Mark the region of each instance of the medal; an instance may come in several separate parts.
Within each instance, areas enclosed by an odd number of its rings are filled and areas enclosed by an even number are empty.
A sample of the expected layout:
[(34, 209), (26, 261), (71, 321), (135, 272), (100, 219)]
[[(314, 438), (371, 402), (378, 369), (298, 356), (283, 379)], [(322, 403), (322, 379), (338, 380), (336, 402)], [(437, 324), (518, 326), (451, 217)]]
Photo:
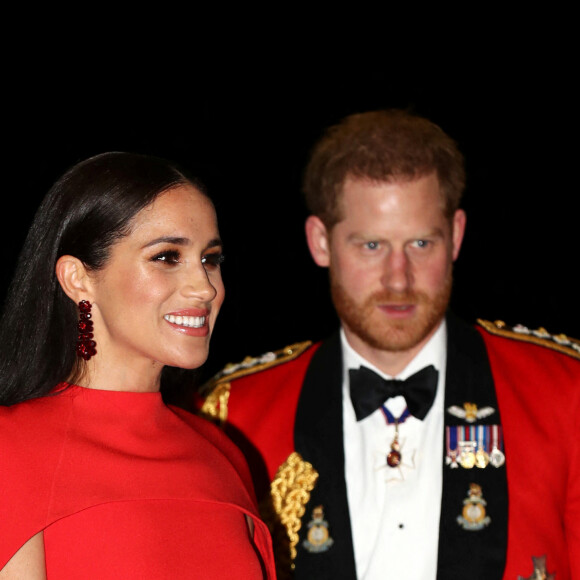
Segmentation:
[(475, 466), (479, 468), (485, 468), (489, 462), (490, 461), (490, 457), (489, 456), (483, 449), (479, 448), (475, 454)]
[(460, 451), (459, 458), (459, 463), (462, 467), (466, 469), (470, 469), (474, 467), (476, 463), (476, 459), (475, 448), (474, 442), (470, 441), (460, 441), (459, 444)]
[(402, 458), (399, 440), (399, 424), (404, 422), (410, 415), (410, 411), (406, 408), (404, 412), (396, 419), (384, 405), (381, 408), (385, 417), (387, 424), (393, 423), (395, 428), (395, 432), (393, 440), (391, 443), (389, 452), (386, 456), (386, 465), (393, 468), (399, 467), (402, 461)]
[(476, 467), (481, 468), (485, 468), (488, 464), (490, 460), (489, 454), (486, 451), (486, 439), (487, 431), (486, 427), (481, 425), (477, 427), (477, 438), (478, 446), (477, 451), (475, 454), (475, 463)]
[(475, 453), (477, 445), (476, 446), (475, 435), (473, 427), (466, 426), (464, 429), (460, 428), (458, 431), (459, 463), (464, 469), (470, 469), (474, 467), (476, 463), (476, 457)]
[(505, 462), (505, 456), (501, 450), (500, 451), (497, 447), (492, 450), (492, 451), (490, 455), (490, 461), (491, 465), (497, 468), (502, 466)]
[(505, 462), (505, 456), (503, 452), (502, 430), (500, 425), (463, 425), (459, 426), (446, 426), (445, 440), (446, 448), (445, 464), (452, 468), (462, 467), (466, 469), (478, 468), (483, 469), (490, 465), (496, 468), (503, 466)]
[(457, 442), (457, 432), (456, 428), (446, 427), (446, 456), (445, 460), (446, 464), (453, 468), (458, 468), (458, 464), (457, 459), (458, 459)]
[(386, 462), (389, 467), (396, 467), (400, 465), (402, 458), (400, 451), (400, 446), (398, 442), (398, 424), (396, 421), (395, 426), (396, 431), (395, 436), (391, 445), (391, 451), (387, 454), (386, 458)]
[(492, 425), (491, 429), (492, 449), (490, 455), (490, 461), (491, 465), (497, 468), (502, 466), (505, 462), (505, 456), (500, 447), (502, 446), (501, 437), (501, 431), (498, 425)]

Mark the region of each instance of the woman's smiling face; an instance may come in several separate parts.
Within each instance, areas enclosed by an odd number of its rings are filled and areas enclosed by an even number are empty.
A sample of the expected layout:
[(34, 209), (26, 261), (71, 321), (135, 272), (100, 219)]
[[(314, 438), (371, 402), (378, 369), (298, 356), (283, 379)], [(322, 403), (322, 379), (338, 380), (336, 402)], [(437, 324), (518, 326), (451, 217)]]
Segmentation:
[(109, 259), (103, 268), (89, 274), (97, 354), (93, 359), (102, 379), (103, 371), (113, 381), (133, 380), (138, 375), (152, 376), (166, 365), (193, 369), (204, 363), (208, 355), (209, 343), (216, 318), (224, 298), (224, 289), (221, 276), (222, 247), (214, 208), (210, 200), (191, 185), (182, 185), (164, 192), (135, 216), (131, 223), (130, 233), (112, 246)]

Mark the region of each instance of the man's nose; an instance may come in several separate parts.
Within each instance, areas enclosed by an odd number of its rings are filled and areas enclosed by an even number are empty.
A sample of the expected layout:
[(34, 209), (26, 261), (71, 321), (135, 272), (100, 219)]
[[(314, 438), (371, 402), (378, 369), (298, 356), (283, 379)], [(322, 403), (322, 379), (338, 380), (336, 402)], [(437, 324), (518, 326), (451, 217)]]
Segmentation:
[(411, 264), (409, 258), (404, 250), (392, 249), (385, 258), (384, 267), (384, 271), (382, 277), (382, 283), (386, 288), (399, 293), (404, 292), (409, 289), (412, 282)]

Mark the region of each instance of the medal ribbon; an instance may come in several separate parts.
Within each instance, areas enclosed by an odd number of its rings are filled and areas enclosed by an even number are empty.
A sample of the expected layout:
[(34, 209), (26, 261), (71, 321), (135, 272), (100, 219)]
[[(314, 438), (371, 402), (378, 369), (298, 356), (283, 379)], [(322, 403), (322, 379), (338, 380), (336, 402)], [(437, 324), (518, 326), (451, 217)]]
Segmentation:
[(402, 414), (396, 419), (393, 414), (387, 409), (384, 404), (381, 408), (387, 424), (403, 424), (410, 415), (409, 409), (406, 407)]
[(407, 407), (397, 419), (386, 407), (384, 403), (381, 408), (387, 424), (394, 424), (395, 430), (394, 438), (391, 444), (391, 449), (386, 458), (387, 465), (392, 468), (400, 466), (401, 461), (401, 457), (399, 441), (398, 439), (399, 435), (398, 429), (400, 424), (404, 423), (411, 414)]

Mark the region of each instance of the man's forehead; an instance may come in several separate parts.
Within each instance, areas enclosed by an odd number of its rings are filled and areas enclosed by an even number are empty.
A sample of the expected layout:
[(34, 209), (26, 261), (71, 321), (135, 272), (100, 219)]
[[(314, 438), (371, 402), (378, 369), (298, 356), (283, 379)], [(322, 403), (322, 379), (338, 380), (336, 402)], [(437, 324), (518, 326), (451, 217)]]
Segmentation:
[[(420, 189), (436, 192), (437, 196), (437, 201), (442, 212), (446, 214), (446, 197), (442, 189), (436, 172), (432, 171), (423, 175), (418, 175), (414, 177), (403, 176), (401, 177), (394, 177), (383, 180), (372, 179), (368, 177), (360, 177), (353, 175), (348, 176), (345, 181), (338, 197), (338, 205), (340, 217), (339, 221), (345, 218), (345, 197), (348, 197), (348, 203), (351, 207), (357, 206), (361, 203), (368, 203), (368, 199), (363, 200), (359, 198), (361, 194), (368, 192), (372, 190), (380, 192), (382, 186), (398, 186), (398, 192), (403, 194), (407, 191), (411, 195), (411, 190), (416, 191), (417, 188), (410, 187), (422, 181), (424, 186)], [(344, 196), (347, 191), (348, 195)]]
[(391, 185), (395, 184), (400, 185), (406, 185), (410, 183), (418, 181), (424, 178), (434, 177), (441, 192), (438, 175), (435, 170), (421, 172), (419, 171), (411, 175), (406, 174), (402, 175), (394, 175), (383, 178), (377, 178), (351, 173), (347, 174), (340, 189), (342, 194), (348, 188), (359, 185), (368, 185), (372, 186)]
[[(331, 230), (337, 225), (346, 219), (354, 212), (358, 214), (360, 209), (364, 211), (374, 206), (372, 200), (369, 206), (369, 198), (361, 191), (367, 188), (371, 188), (379, 191), (382, 186), (386, 185), (390, 186), (395, 185), (403, 186), (398, 190), (404, 192), (406, 187), (419, 181), (425, 179), (433, 179), (432, 185), (427, 187), (434, 187), (438, 195), (438, 204), (441, 215), (448, 223), (452, 223), (452, 216), (447, 216), (446, 205), (446, 199), (445, 195), (442, 191), (435, 170), (428, 173), (414, 177), (404, 176), (400, 178), (390, 178), (386, 180), (380, 180), (350, 175), (345, 181), (341, 192), (337, 199), (338, 219), (329, 230)], [(428, 200), (425, 209), (434, 207)], [(345, 204), (345, 191), (348, 191), (347, 200)], [(434, 197), (433, 202), (437, 203)]]

